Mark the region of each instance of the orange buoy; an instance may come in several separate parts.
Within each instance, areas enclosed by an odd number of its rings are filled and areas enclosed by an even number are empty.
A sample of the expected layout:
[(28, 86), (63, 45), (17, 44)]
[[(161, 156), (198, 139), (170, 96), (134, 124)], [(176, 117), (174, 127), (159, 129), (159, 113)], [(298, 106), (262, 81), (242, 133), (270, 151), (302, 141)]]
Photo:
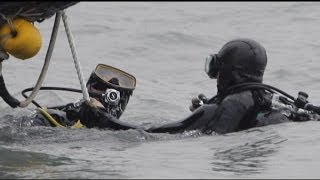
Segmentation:
[(29, 21), (25, 19), (21, 18), (17, 18), (12, 21), (12, 23), (13, 27), (16, 32), (12, 32), (12, 29), (11, 29), (9, 24), (7, 23), (0, 27), (0, 44), (3, 48), (6, 51), (13, 56), (19, 59), (25, 60), (30, 58), (34, 56), (38, 53), (41, 48), (42, 44), (42, 39), (41, 34), (37, 28)]

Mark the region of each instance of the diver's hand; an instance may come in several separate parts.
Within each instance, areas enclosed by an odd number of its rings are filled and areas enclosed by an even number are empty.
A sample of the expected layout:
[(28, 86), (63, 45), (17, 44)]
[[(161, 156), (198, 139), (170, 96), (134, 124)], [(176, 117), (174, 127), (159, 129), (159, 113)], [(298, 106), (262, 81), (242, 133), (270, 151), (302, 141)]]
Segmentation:
[(192, 98), (191, 103), (192, 103), (189, 108), (191, 112), (192, 112), (199, 107), (206, 103), (207, 103), (208, 99), (207, 98), (204, 94), (199, 94), (198, 97), (196, 97)]
[(95, 126), (96, 125), (96, 121), (100, 119), (103, 115), (101, 112), (102, 110), (100, 109), (104, 108), (102, 104), (98, 101), (93, 98), (90, 98), (90, 102), (84, 101), (80, 106), (78, 117), (79, 118), (81, 123), (85, 125), (86, 127), (91, 128)]

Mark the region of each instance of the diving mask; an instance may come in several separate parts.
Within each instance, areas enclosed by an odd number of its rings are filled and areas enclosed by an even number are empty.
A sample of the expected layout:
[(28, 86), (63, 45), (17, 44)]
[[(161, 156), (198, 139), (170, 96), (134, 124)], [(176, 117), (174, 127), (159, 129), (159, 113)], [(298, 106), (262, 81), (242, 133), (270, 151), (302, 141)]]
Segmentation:
[(90, 96), (95, 96), (103, 105), (108, 113), (112, 114), (114, 116), (119, 118), (126, 107), (127, 104), (132, 93), (135, 88), (136, 84), (136, 80), (134, 76), (119, 69), (103, 64), (98, 64), (95, 69), (92, 73), (87, 83), (88, 93), (89, 91)]
[(109, 86), (113, 87), (115, 89), (132, 90), (132, 92), (135, 88), (136, 84), (136, 80), (134, 76), (119, 69), (103, 64), (98, 64), (96, 67), (95, 71), (93, 73), (96, 78), (97, 81), (101, 82), (102, 87), (99, 88), (102, 88), (105, 92), (106, 87)]

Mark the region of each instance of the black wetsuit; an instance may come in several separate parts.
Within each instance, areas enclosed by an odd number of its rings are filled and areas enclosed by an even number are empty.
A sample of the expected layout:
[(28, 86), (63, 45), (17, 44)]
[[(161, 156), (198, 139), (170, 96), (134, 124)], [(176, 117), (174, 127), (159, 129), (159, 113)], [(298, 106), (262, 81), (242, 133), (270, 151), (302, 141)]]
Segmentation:
[[(209, 104), (205, 104), (196, 109), (192, 114), (182, 120), (154, 127), (148, 129), (127, 123), (105, 112), (103, 108), (93, 108), (84, 103), (80, 106), (74, 106), (72, 103), (59, 110), (53, 108), (46, 111), (59, 123), (64, 126), (71, 127), (79, 120), (86, 128), (95, 128), (113, 130), (141, 129), (151, 133), (181, 133), (185, 131), (198, 130), (205, 134), (210, 134), (213, 132), (221, 134), (239, 131), (255, 127), (264, 126), (270, 124), (275, 124), (284, 122), (293, 121), (277, 110), (273, 110), (269, 108), (262, 107), (257, 102), (254, 95), (254, 91), (248, 90), (232, 94), (231, 94), (215, 103)], [(42, 113), (38, 112), (32, 116), (29, 123), (34, 126), (56, 126), (45, 117)]]
[(254, 102), (251, 91), (244, 91), (236, 94), (232, 94), (224, 98), (221, 102), (212, 104), (205, 104), (200, 107), (194, 111), (191, 115), (182, 121), (169, 124), (158, 127), (155, 127), (148, 130), (150, 132), (164, 132), (175, 133), (182, 132), (188, 130), (199, 130), (203, 133), (209, 134), (213, 132), (222, 133), (226, 133), (246, 129), (253, 127), (257, 125), (257, 109)]
[[(80, 106), (74, 103), (70, 103), (65, 106), (61, 108), (53, 109), (44, 109), (56, 122), (65, 127), (71, 127), (75, 125), (80, 120), (81, 124), (88, 128), (97, 128), (117, 130), (137, 129), (141, 127), (128, 124), (119, 120), (105, 111), (104, 108), (93, 108), (89, 107), (85, 102)], [(33, 126), (47, 126), (56, 127), (57, 125), (50, 120), (47, 116), (40, 111), (35, 112), (37, 113), (32, 114), (28, 122), (23, 122)], [(26, 120), (26, 118), (23, 119)]]
[(257, 101), (253, 95), (253, 91), (248, 90), (246, 91), (240, 92), (229, 95), (215, 103), (209, 104), (205, 104), (200, 107), (194, 111), (191, 115), (181, 121), (168, 124), (156, 127), (151, 128), (146, 131), (150, 132), (161, 133), (165, 132), (170, 133), (180, 133), (184, 131), (194, 130), (198, 130), (205, 134), (210, 134), (213, 132), (221, 134), (244, 130), (255, 127), (291, 121), (279, 111), (273, 110), (267, 107), (264, 107), (258, 104)]
[[(191, 115), (179, 121), (144, 130), (151, 133), (179, 133), (190, 130), (199, 130), (203, 133), (208, 134), (214, 132), (223, 134), (243, 130), (254, 127), (289, 121), (287, 117), (280, 112), (272, 110), (264, 106), (259, 99), (265, 95), (264, 91), (252, 90), (246, 90), (235, 92), (230, 92), (226, 89), (244, 83), (252, 82), (257, 83), (262, 83), (263, 75), (267, 62), (267, 58), (265, 50), (260, 44), (252, 40), (244, 39), (239, 39), (228, 42), (217, 54), (218, 61), (221, 62), (217, 84), (218, 94), (217, 99), (201, 106), (194, 110)], [(83, 103), (77, 112), (72, 114), (73, 120), (80, 119), (81, 123), (90, 128), (94, 127), (118, 130), (135, 129), (140, 127), (123, 122), (103, 111), (103, 109), (89, 107), (86, 103)], [(69, 113), (74, 111), (69, 110), (66, 114), (67, 119)]]

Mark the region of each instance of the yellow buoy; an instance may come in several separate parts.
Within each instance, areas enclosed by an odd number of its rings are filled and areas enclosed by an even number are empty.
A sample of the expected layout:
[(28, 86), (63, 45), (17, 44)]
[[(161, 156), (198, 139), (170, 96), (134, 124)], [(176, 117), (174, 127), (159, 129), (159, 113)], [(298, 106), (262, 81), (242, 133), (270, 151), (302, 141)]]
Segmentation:
[(42, 45), (42, 39), (41, 35), (39, 31), (31, 22), (21, 18), (17, 18), (12, 21), (13, 26), (16, 32), (17, 33), (13, 33), (11, 29), (9, 24), (7, 23), (0, 27), (0, 44), (3, 48), (3, 49), (16, 58), (24, 60), (32, 57), (36, 55), (39, 51)]

